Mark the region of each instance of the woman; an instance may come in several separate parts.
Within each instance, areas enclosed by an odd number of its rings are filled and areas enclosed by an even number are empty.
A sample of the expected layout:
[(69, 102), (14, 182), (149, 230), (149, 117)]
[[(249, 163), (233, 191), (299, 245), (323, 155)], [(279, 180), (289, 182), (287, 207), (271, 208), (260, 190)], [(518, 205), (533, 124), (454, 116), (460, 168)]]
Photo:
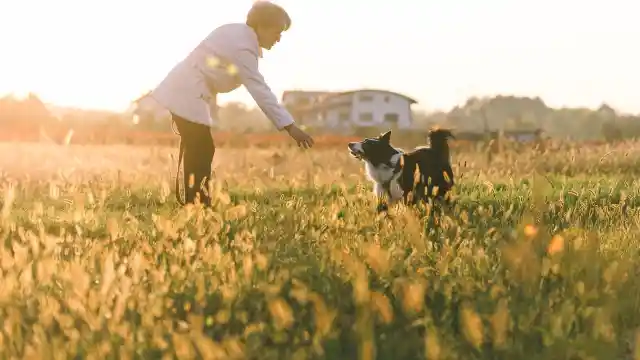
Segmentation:
[[(262, 48), (269, 50), (280, 40), (281, 33), (289, 29), (291, 25), (291, 19), (283, 8), (267, 1), (259, 1), (254, 4), (248, 13), (245, 23), (234, 23), (223, 25), (214, 30), (183, 60), (174, 67), (160, 84), (152, 91), (151, 96), (161, 105), (171, 112), (173, 120), (181, 137), (179, 167), (180, 159), (184, 161), (185, 203), (195, 203), (197, 198), (207, 207), (211, 202), (207, 190), (215, 148), (211, 134), (211, 129), (215, 124), (215, 119), (212, 119), (209, 104), (215, 103), (216, 94), (230, 92), (243, 84), (257, 104), (278, 130), (285, 130), (297, 143), (299, 147), (310, 148), (315, 143), (311, 137), (296, 126), (292, 117), (285, 108), (281, 106), (258, 69), (258, 58), (262, 56)], [(176, 196), (181, 203), (179, 193), (179, 182), (176, 177)]]

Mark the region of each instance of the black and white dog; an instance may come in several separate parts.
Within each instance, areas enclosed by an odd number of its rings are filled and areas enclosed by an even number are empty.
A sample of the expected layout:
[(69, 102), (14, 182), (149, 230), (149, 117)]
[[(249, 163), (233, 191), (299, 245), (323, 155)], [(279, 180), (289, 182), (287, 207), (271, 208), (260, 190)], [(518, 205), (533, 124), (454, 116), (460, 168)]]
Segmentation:
[(393, 147), (390, 142), (391, 130), (375, 138), (367, 138), (360, 142), (353, 142), (348, 144), (349, 150), (354, 157), (364, 161), (367, 175), (374, 184), (374, 191), (378, 199), (378, 211), (388, 211), (388, 206), (383, 200), (386, 195), (389, 203), (393, 204), (401, 200), (407, 205), (410, 193), (414, 204), (429, 199), (443, 199), (448, 201), (447, 195), (454, 184), (454, 177), (450, 162), (448, 138), (455, 138), (449, 130), (441, 129), (429, 131), (430, 147), (419, 147), (410, 152), (406, 152), (401, 149)]

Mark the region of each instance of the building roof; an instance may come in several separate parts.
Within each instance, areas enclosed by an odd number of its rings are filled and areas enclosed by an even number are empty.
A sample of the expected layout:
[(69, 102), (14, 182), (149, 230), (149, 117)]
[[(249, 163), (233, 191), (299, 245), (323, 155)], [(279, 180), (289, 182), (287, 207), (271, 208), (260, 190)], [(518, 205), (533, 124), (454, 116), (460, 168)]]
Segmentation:
[(282, 102), (288, 95), (297, 94), (302, 94), (315, 96), (317, 97), (327, 95), (331, 95), (335, 92), (325, 91), (315, 91), (295, 90), (286, 90), (288, 91), (283, 91), (282, 96)]
[(334, 96), (350, 94), (358, 92), (373, 92), (386, 93), (386, 94), (399, 96), (406, 99), (407, 100), (412, 104), (418, 103), (417, 102), (417, 100), (400, 93), (388, 90), (377, 89), (369, 88), (360, 88), (362, 89), (349, 90), (347, 91), (337, 92), (331, 95), (330, 97)]
[(400, 93), (387, 90), (378, 89), (370, 88), (362, 88), (360, 89), (356, 89), (344, 91), (316, 91), (292, 90), (284, 91), (282, 97), (283, 101), (287, 95), (296, 93), (314, 95), (319, 96), (326, 95), (326, 100), (333, 97), (338, 96), (356, 93), (357, 92), (376, 92), (399, 96), (408, 100), (412, 104), (417, 103), (417, 100)]
[(364, 88), (360, 89), (336, 92), (316, 91), (304, 91), (298, 90), (288, 91), (284, 91), (282, 96), (284, 101), (285, 96), (294, 93), (299, 93), (318, 96), (323, 96), (318, 102), (302, 106), (296, 106), (296, 111), (304, 113), (315, 112), (325, 110), (332, 108), (344, 106), (345, 102), (339, 102), (337, 103), (331, 100), (341, 96), (350, 95), (359, 92), (376, 92), (399, 96), (408, 100), (410, 104), (416, 104), (416, 100), (407, 96), (396, 92), (386, 90), (376, 89)]

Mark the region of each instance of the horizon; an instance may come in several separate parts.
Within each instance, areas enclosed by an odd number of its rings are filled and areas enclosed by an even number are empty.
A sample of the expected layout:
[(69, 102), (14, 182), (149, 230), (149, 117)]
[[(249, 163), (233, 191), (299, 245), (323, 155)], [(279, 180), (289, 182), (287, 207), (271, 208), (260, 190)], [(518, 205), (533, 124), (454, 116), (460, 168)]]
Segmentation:
[[(122, 110), (118, 110), (94, 108), (88, 108), (80, 106), (63, 106), (53, 103), (49, 103), (41, 100), (46, 107), (53, 108), (57, 110), (94, 112), (104, 112), (122, 115), (127, 113), (127, 109)], [(545, 102), (545, 98), (541, 98), (542, 102), (550, 109), (554, 110), (569, 109), (586, 109), (595, 111), (603, 105), (607, 105), (609, 106), (620, 115), (630, 115), (635, 116), (640, 115), (640, 113), (626, 112), (620, 110), (606, 103), (602, 103), (597, 106), (589, 107), (582, 106), (574, 107), (555, 107)], [(425, 109), (412, 107), (412, 111), (417, 112), (423, 112), (424, 114), (429, 115), (436, 113), (447, 113), (451, 111), (456, 107), (464, 107), (466, 100), (463, 103), (455, 104), (452, 107), (444, 109)], [(243, 104), (249, 110), (260, 110), (253, 102), (248, 103), (232, 100), (225, 102), (220, 102), (221, 107), (235, 102)], [(494, 98), (500, 96), (506, 97), (510, 96), (533, 99), (535, 97), (520, 96), (516, 96), (509, 94), (497, 94), (489, 98)], [(7, 95), (14, 96), (14, 94), (0, 94), (0, 98)], [(323, 91), (321, 90), (312, 90), (307, 91)]]
[[(640, 82), (640, 73), (633, 70), (640, 59), (640, 53), (633, 51), (633, 43), (640, 35), (640, 25), (635, 20), (630, 2), (621, 1), (581, 3), (571, 0), (559, 4), (546, 0), (536, 2), (493, 0), (482, 4), (465, 1), (431, 4), (400, 0), (392, 3), (355, 1), (348, 3), (332, 1), (302, 3), (291, 0), (273, 1), (283, 6), (292, 17), (292, 27), (260, 62), (261, 71), (278, 98), (287, 90), (314, 90), (339, 91), (344, 89), (377, 88), (399, 92), (417, 99), (414, 111), (447, 111), (473, 97), (514, 96), (540, 98), (551, 108), (578, 107), (597, 109), (603, 102), (622, 113), (640, 113), (635, 88)], [(214, 28), (228, 22), (242, 22), (252, 0), (223, 1), (186, 0), (178, 6), (169, 2), (161, 4), (140, 0), (134, 4), (120, 0), (99, 4), (74, 0), (62, 0), (56, 4), (35, 0), (26, 0), (11, 5), (7, 22), (0, 23), (0, 32), (18, 34), (8, 38), (5, 52), (16, 56), (4, 59), (0, 71), (0, 94), (33, 92), (45, 103), (58, 107), (101, 111), (124, 112), (133, 100), (155, 86), (171, 68)], [(218, 95), (220, 104), (236, 101), (255, 109), (252, 98), (242, 86), (231, 93)], [(331, 28), (325, 25), (330, 17)], [(24, 47), (26, 43), (39, 46)]]

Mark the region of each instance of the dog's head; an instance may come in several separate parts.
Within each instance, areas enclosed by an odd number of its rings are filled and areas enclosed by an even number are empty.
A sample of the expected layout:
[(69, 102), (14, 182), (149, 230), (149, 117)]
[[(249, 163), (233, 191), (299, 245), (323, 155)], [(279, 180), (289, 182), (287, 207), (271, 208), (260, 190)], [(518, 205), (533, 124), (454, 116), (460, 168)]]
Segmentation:
[(389, 162), (393, 155), (399, 154), (398, 150), (391, 146), (390, 141), (391, 131), (388, 131), (375, 138), (366, 138), (360, 142), (352, 142), (348, 144), (349, 150), (353, 156), (361, 160), (367, 161), (375, 165), (377, 164)]
[(455, 137), (451, 131), (451, 130), (448, 129), (438, 128), (437, 129), (433, 129), (429, 131), (429, 135), (428, 135), (430, 142), (432, 146), (436, 146), (444, 144), (446, 144), (449, 138), (454, 139), (455, 139)]

